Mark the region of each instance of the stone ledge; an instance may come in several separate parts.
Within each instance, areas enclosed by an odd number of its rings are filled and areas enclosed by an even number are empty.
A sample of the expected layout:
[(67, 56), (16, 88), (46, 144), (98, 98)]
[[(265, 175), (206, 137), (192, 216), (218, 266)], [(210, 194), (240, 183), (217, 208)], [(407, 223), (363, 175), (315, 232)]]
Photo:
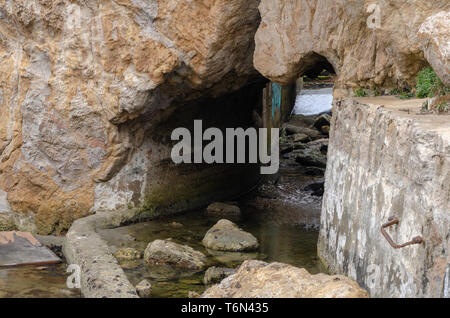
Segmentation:
[(80, 266), (81, 270), (81, 291), (84, 297), (89, 298), (137, 298), (138, 296), (134, 286), (130, 283), (123, 270), (116, 259), (109, 251), (107, 243), (102, 239), (98, 233), (99, 230), (113, 228), (142, 219), (148, 220), (157, 217), (157, 215), (148, 213), (143, 213), (137, 210), (124, 210), (115, 212), (97, 212), (96, 214), (77, 220), (73, 223), (66, 236), (63, 249), (64, 254), (69, 264), (76, 264)]

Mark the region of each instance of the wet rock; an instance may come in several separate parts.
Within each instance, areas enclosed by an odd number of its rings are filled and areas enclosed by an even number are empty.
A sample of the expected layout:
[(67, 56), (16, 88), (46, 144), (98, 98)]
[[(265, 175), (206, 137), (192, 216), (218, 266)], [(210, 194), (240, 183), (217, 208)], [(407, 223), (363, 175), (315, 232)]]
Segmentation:
[(294, 149), (294, 145), (291, 143), (280, 143), (280, 154), (282, 155), (287, 154), (293, 151)]
[(293, 137), (293, 141), (296, 142), (304, 143), (309, 141), (311, 140), (309, 136), (305, 134), (301, 133), (297, 134), (295, 134), (291, 137)]
[(312, 192), (313, 195), (318, 196), (322, 196), (324, 192), (324, 183), (323, 181), (321, 182), (315, 182), (310, 184), (305, 187), (305, 190), (308, 191)]
[(320, 128), (321, 133), (325, 135), (329, 135), (330, 130), (330, 126), (329, 125), (325, 125)]
[(174, 228), (179, 228), (183, 227), (183, 224), (177, 222), (174, 222), (170, 223), (170, 226)]
[(317, 167), (304, 167), (304, 169), (303, 171), (305, 175), (310, 176), (324, 176), (325, 172), (325, 169)]
[(293, 115), (289, 121), (289, 124), (300, 127), (308, 127), (312, 126), (315, 120), (316, 116), (312, 115), (306, 115), (296, 114), (298, 115)]
[(132, 261), (137, 260), (142, 258), (142, 252), (134, 248), (119, 248), (114, 254), (115, 257), (120, 261)]
[(325, 126), (330, 126), (331, 116), (327, 114), (323, 114), (319, 116), (315, 119), (313, 126), (320, 131), (322, 127)]
[(207, 210), (208, 214), (225, 215), (231, 215), (235, 216), (241, 214), (241, 212), (240, 208), (236, 205), (228, 203), (218, 202), (214, 202), (207, 207)]
[(200, 294), (194, 291), (189, 291), (188, 294), (188, 298), (199, 298), (200, 296)]
[(227, 268), (221, 267), (210, 267), (205, 273), (203, 281), (205, 285), (217, 283), (221, 281), (223, 279), (231, 275), (236, 273), (236, 269)]
[(149, 264), (163, 264), (199, 270), (204, 268), (206, 259), (204, 254), (188, 246), (175, 243), (164, 240), (156, 240), (150, 243), (149, 243), (144, 253), (144, 261)]
[(289, 124), (285, 124), (284, 127), (285, 131), (287, 135), (301, 134), (302, 132), (302, 128), (294, 125)]
[(140, 298), (147, 298), (151, 296), (152, 290), (152, 288), (151, 283), (144, 279), (137, 285), (136, 286), (136, 291)]
[(361, 288), (356, 282), (345, 276), (332, 276), (324, 274), (311, 275), (304, 269), (281, 263), (273, 263), (269, 264), (261, 261), (251, 260), (243, 263), (235, 274), (225, 278), (220, 284), (215, 285), (208, 289), (202, 294), (201, 298), (369, 298), (368, 292)]
[(327, 157), (310, 153), (308, 154), (298, 154), (295, 159), (296, 161), (297, 162), (304, 166), (310, 166), (322, 168), (326, 168), (326, 158)]
[(208, 248), (213, 250), (224, 251), (249, 251), (256, 250), (259, 246), (257, 239), (250, 233), (246, 232), (241, 229), (235, 224), (228, 220), (222, 219), (207, 232), (202, 242), (203, 242), (204, 246)]
[(321, 138), (322, 136), (320, 132), (314, 129), (312, 129), (305, 127), (301, 127), (295, 126), (291, 124), (284, 124), (285, 129), (288, 136), (295, 135), (300, 135), (300, 134), (308, 136), (311, 140), (315, 140)]

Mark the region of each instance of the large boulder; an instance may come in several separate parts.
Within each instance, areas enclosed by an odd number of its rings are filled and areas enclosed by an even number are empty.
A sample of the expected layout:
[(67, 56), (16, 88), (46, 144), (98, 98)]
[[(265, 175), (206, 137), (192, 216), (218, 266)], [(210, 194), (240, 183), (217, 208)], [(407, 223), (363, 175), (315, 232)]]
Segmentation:
[(224, 219), (222, 219), (215, 224), (206, 234), (202, 242), (204, 246), (210, 249), (220, 251), (250, 251), (258, 249), (259, 245), (258, 240), (250, 233), (244, 231), (231, 221)]
[(235, 274), (224, 279), (220, 284), (212, 286), (202, 294), (202, 298), (365, 298), (369, 297), (368, 292), (361, 288), (356, 282), (345, 276), (332, 276), (324, 274), (311, 275), (304, 269), (281, 263), (273, 263), (269, 264), (261, 261), (251, 260), (243, 263)]
[(149, 264), (165, 265), (169, 265), (186, 268), (194, 270), (200, 270), (204, 268), (206, 260), (206, 258), (204, 254), (191, 248), (191, 247), (164, 240), (156, 240), (150, 243), (149, 243), (144, 253), (144, 261)]

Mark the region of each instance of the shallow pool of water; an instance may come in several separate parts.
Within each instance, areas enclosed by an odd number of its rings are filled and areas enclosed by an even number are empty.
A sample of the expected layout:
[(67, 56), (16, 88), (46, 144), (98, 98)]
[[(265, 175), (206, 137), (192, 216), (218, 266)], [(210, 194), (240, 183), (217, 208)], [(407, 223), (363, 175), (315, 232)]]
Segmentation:
[[(204, 248), (201, 242), (205, 234), (221, 217), (206, 215), (202, 210), (164, 219), (131, 225), (114, 229), (100, 231), (101, 235), (109, 244), (112, 252), (122, 247), (133, 247), (143, 252), (148, 243), (156, 239), (169, 239), (177, 243), (188, 245), (204, 253), (208, 259), (208, 266), (238, 267), (245, 259), (257, 259), (269, 262), (281, 262), (304, 268), (313, 274), (324, 271), (316, 255), (316, 248), (318, 232), (313, 230), (307, 230), (299, 226), (281, 225), (264, 217), (264, 211), (247, 208), (243, 208), (243, 216), (237, 219), (228, 218), (236, 223), (243, 229), (250, 232), (258, 238), (260, 245), (258, 252), (248, 253), (231, 253), (210, 251)], [(135, 285), (144, 279), (149, 280), (153, 287), (153, 297), (187, 297), (190, 290), (200, 293), (206, 289), (202, 282), (205, 272), (194, 272), (167, 266), (152, 266), (144, 264), (141, 260), (137, 262), (126, 262), (121, 264), (131, 283)]]
[(0, 298), (74, 298), (81, 297), (80, 289), (69, 289), (66, 285), (66, 281), (69, 274), (66, 273), (66, 264), (55, 264), (57, 265), (35, 266), (28, 266), (6, 267), (0, 268)]

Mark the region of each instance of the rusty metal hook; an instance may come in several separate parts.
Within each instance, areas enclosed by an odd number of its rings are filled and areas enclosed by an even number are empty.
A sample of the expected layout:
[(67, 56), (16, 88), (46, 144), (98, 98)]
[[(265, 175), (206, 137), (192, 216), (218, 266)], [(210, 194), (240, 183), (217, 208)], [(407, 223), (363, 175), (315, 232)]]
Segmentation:
[(423, 243), (424, 239), (420, 236), (415, 237), (410, 241), (400, 245), (395, 243), (391, 238), (387, 232), (386, 233), (385, 228), (389, 227), (400, 222), (399, 221), (396, 217), (389, 217), (388, 220), (389, 222), (382, 225), (381, 230), (381, 232), (391, 246), (396, 249), (402, 248), (410, 245)]

